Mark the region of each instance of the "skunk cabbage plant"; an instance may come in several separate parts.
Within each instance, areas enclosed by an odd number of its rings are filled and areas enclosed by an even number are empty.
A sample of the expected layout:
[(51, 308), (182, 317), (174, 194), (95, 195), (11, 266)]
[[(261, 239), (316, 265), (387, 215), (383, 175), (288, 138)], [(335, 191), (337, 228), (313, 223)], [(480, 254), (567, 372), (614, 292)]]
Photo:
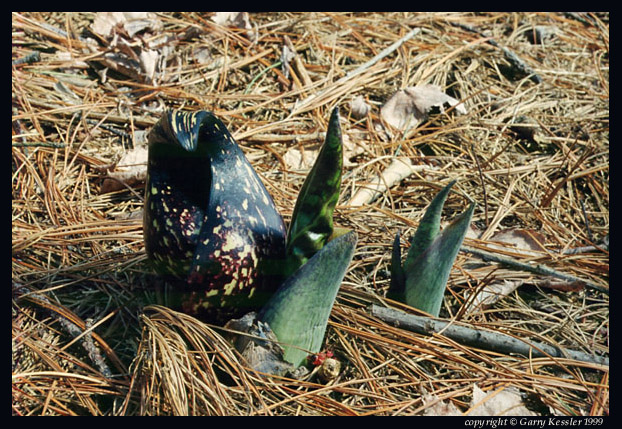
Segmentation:
[(334, 239), (333, 214), (339, 195), (343, 159), (339, 114), (336, 108), (330, 118), (325, 142), (299, 194), (288, 231), (271, 197), (247, 159), (222, 122), (209, 112), (167, 112), (149, 133), (149, 149), (144, 218), (144, 233), (146, 252), (156, 271), (183, 280), (183, 286), (178, 292), (180, 305), (184, 312), (203, 318), (214, 319), (214, 314), (230, 317), (260, 308), (259, 321), (267, 324), (286, 350), (285, 359), (297, 365), (302, 362), (300, 353), (317, 352), (323, 340), (328, 318), (338, 290), (354, 251), (357, 234), (349, 233)]
[(471, 204), (469, 208), (454, 220), (451, 224), (441, 231), (440, 224), (442, 209), (451, 188), (455, 183), (455, 179), (438, 193), (426, 211), (415, 234), (412, 239), (404, 264), (401, 263), (400, 234), (396, 235), (393, 245), (391, 264), (391, 283), (388, 295), (413, 307), (438, 317), (447, 283), (455, 259), (466, 234), (474, 209), (475, 205)]

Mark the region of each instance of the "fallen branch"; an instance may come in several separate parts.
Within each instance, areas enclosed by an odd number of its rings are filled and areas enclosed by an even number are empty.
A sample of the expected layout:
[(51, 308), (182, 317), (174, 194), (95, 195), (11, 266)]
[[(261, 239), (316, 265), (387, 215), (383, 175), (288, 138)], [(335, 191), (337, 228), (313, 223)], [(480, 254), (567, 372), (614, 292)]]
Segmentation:
[(533, 341), (529, 342), (521, 340), (506, 334), (462, 326), (433, 318), (408, 314), (398, 310), (371, 304), (370, 309), (371, 315), (400, 328), (426, 335), (439, 334), (465, 345), (506, 354), (519, 354), (534, 357), (550, 357), (565, 358), (602, 365), (609, 366), (609, 358), (591, 355), (578, 351), (565, 349)]
[(494, 254), (486, 251), (471, 248), (463, 246), (460, 250), (463, 252), (469, 253), (479, 257), (485, 261), (496, 262), (500, 263), (522, 270), (542, 275), (555, 277), (570, 282), (579, 282), (587, 287), (604, 293), (609, 294), (609, 288), (597, 284), (590, 281), (579, 278), (572, 275), (566, 274), (540, 264), (536, 265), (521, 262), (511, 258)]

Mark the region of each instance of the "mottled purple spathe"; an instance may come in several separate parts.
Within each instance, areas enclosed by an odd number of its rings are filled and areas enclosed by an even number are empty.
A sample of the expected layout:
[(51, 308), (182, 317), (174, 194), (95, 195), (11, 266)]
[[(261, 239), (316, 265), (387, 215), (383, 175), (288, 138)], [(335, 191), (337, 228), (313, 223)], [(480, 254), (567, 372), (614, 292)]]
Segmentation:
[(285, 225), (264, 185), (222, 122), (209, 112), (202, 111), (193, 113), (168, 112), (154, 127), (149, 136), (149, 150), (148, 173), (145, 196), (144, 235), (147, 254), (158, 271), (187, 281), (185, 290), (180, 291), (182, 310), (192, 314), (200, 314), (204, 310), (215, 307), (225, 308), (229, 306), (252, 307), (276, 290), (281, 280), (278, 271), (285, 257)]

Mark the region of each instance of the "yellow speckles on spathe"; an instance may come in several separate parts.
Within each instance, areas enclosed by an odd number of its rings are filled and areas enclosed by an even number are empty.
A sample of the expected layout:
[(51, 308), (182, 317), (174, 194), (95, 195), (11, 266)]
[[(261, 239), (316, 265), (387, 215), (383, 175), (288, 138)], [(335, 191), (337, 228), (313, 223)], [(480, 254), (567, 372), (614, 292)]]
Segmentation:
[(158, 191), (158, 189), (154, 186), (152, 186), (151, 189), (151, 194), (153, 195), (157, 195)]
[(214, 189), (219, 190), (221, 189), (220, 183), (216, 182), (214, 185)]
[(248, 210), (248, 199), (244, 199), (242, 203), (242, 206), (244, 210)]
[(174, 130), (176, 130), (178, 129), (177, 120), (177, 116), (176, 112), (171, 112), (171, 114), (169, 116), (171, 124), (171, 128)]
[(166, 219), (166, 221), (165, 221), (167, 226), (169, 227), (173, 227), (173, 223), (172, 223), (171, 219)]
[(232, 281), (224, 285), (224, 289), (223, 287), (224, 293), (226, 295), (231, 295), (235, 286), (236, 286), (237, 282), (236, 280), (232, 280)]
[(158, 231), (160, 231), (160, 226), (157, 220), (158, 219), (153, 219), (153, 222), (152, 223), (154, 228)]
[(170, 211), (169, 208), (164, 200), (162, 200), (162, 206), (165, 212), (168, 213)]
[[(232, 233), (227, 234), (225, 241), (221, 247), (222, 251), (228, 253), (235, 249), (241, 249), (245, 246), (245, 242), (244, 238), (235, 231), (230, 232)], [(239, 255), (243, 258), (244, 258), (244, 255)]]

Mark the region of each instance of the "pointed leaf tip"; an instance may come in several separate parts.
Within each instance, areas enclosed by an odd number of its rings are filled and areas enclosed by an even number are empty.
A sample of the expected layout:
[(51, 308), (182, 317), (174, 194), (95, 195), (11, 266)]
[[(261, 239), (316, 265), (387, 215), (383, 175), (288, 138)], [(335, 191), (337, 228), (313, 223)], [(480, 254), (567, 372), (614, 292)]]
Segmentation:
[(420, 222), (419, 226), (411, 241), (411, 245), (408, 251), (406, 259), (404, 263), (404, 270), (407, 272), (412, 264), (425, 249), (429, 246), (440, 231), (441, 218), (442, 210), (448, 195), (452, 187), (458, 180), (454, 179), (439, 192), (433, 199)]
[(341, 133), (339, 122), (339, 112), (337, 108), (332, 113), (329, 122), (325, 141), (312, 168), (304, 182), (295, 205), (287, 237), (287, 259), (285, 276), (288, 276), (301, 266), (319, 250), (324, 246), (333, 232), (333, 213), (339, 198), (343, 161), (343, 149)]

